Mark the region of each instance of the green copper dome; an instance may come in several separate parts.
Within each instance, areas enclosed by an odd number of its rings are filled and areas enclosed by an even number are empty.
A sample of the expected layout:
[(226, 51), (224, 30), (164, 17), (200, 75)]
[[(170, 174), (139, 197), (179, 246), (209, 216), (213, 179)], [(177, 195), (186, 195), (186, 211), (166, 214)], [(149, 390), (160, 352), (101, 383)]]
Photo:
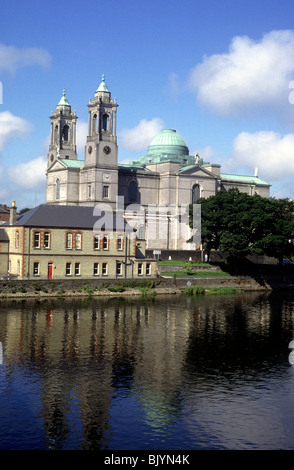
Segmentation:
[(177, 155), (175, 156), (189, 155), (189, 150), (186, 144), (181, 136), (173, 129), (165, 129), (152, 140), (148, 148), (147, 156), (168, 155)]
[(147, 167), (145, 165), (156, 164), (166, 162), (176, 163), (183, 167), (189, 165), (195, 165), (195, 156), (189, 155), (189, 150), (183, 138), (173, 129), (164, 129), (153, 139), (148, 147), (147, 155), (139, 157), (137, 160), (130, 162), (129, 166)]
[(105, 92), (109, 93), (109, 91), (106, 85), (105, 80), (105, 76), (103, 73), (102, 77), (102, 81), (99, 86), (97, 90), (97, 92)]
[(58, 106), (70, 106), (68, 101), (65, 95), (65, 89), (63, 89), (63, 95), (58, 104)]

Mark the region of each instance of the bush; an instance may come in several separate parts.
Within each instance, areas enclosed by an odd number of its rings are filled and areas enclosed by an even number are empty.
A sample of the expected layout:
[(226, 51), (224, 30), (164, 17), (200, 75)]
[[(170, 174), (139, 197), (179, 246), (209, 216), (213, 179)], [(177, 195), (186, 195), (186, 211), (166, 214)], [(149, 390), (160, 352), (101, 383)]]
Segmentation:
[(126, 289), (125, 288), (121, 286), (116, 286), (118, 287), (108, 287), (108, 290), (111, 292), (124, 292)]
[(189, 286), (184, 289), (184, 293), (187, 295), (201, 295), (205, 294), (205, 290), (202, 286), (198, 286), (197, 285), (193, 286)]

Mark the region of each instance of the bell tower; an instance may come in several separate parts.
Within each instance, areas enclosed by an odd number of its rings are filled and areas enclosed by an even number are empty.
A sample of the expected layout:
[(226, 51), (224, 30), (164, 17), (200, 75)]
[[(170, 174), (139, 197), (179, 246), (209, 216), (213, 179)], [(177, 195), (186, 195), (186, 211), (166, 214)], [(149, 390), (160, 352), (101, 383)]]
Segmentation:
[(89, 101), (88, 106), (88, 134), (85, 149), (84, 165), (80, 172), (80, 203), (84, 205), (94, 205), (101, 202), (115, 207), (118, 190), (118, 150), (116, 130), (116, 120), (117, 106), (116, 99), (112, 99), (109, 91), (106, 85), (104, 74), (101, 83), (95, 93), (94, 99)]
[(48, 168), (57, 158), (64, 159), (77, 160), (76, 139), (76, 124), (77, 118), (76, 113), (72, 113), (71, 108), (65, 95), (65, 90), (63, 90), (63, 96), (58, 104), (54, 113), (52, 112), (50, 117), (51, 123), (50, 141), (48, 155)]
[(96, 91), (93, 101), (89, 100), (88, 107), (89, 111), (88, 118), (88, 133), (85, 151), (85, 167), (117, 168), (118, 162), (118, 151), (116, 131), (116, 114), (118, 106), (115, 99), (113, 100), (105, 82), (105, 75), (102, 76), (102, 82)]

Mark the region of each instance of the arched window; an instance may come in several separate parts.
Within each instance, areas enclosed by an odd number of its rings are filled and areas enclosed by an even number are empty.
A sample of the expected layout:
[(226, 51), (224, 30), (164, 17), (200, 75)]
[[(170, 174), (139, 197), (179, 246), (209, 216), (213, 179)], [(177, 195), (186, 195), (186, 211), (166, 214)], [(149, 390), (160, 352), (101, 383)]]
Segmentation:
[(66, 142), (68, 141), (69, 135), (69, 127), (68, 125), (64, 125), (62, 131), (62, 140)]
[(144, 225), (140, 225), (138, 228), (137, 235), (137, 239), (140, 240), (144, 240), (145, 238), (145, 229)]
[(60, 181), (58, 177), (56, 180), (56, 200), (59, 200), (60, 198)]
[(92, 131), (93, 133), (97, 133), (97, 122), (98, 124), (97, 114), (94, 114), (92, 124)]
[(59, 139), (58, 132), (58, 126), (56, 123), (54, 130), (54, 141), (57, 143)]
[(192, 191), (192, 203), (196, 203), (196, 202), (200, 197), (200, 188), (199, 184), (195, 184), (194, 186), (193, 184)]
[(128, 201), (131, 203), (136, 203), (137, 201), (138, 193), (138, 189), (136, 181), (131, 181), (128, 186)]
[(108, 114), (103, 114), (102, 116), (102, 120), (101, 124), (103, 132), (104, 131), (108, 131), (108, 126), (109, 118)]

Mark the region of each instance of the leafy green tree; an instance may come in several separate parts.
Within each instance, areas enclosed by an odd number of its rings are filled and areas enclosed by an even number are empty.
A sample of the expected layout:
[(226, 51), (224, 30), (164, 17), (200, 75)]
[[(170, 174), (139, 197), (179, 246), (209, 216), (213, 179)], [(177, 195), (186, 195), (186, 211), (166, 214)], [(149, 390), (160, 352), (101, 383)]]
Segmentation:
[[(294, 246), (291, 241), (294, 237), (294, 203), (286, 199), (279, 200), (264, 198), (258, 195), (250, 196), (235, 189), (227, 191), (222, 191), (206, 199), (202, 198), (198, 202), (201, 206), (201, 233), (203, 248), (209, 252), (213, 249), (228, 253), (232, 257), (237, 260), (249, 254), (261, 254), (278, 258), (281, 263), (284, 256), (291, 256), (294, 252)], [(190, 205), (190, 226), (193, 227), (193, 206)]]

